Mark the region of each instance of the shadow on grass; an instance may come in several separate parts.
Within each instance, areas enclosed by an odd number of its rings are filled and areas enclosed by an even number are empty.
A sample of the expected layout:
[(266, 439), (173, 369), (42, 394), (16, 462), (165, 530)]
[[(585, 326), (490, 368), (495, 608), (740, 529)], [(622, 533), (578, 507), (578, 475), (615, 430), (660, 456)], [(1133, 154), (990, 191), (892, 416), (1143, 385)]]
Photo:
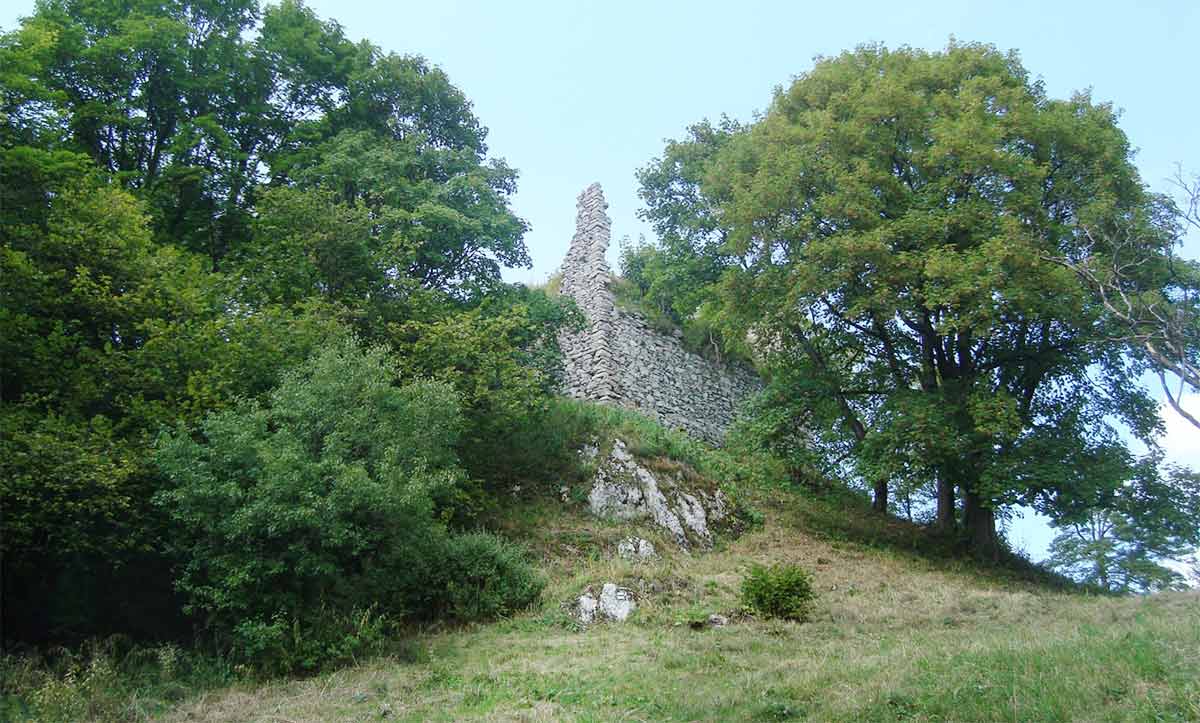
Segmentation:
[(1051, 571), (1021, 555), (1005, 549), (997, 561), (981, 559), (972, 554), (962, 535), (942, 533), (930, 527), (873, 511), (866, 497), (849, 490), (830, 489), (821, 491), (789, 491), (797, 500), (789, 510), (790, 522), (808, 534), (831, 543), (885, 551), (912, 559), (924, 560), (938, 568), (973, 574), (995, 582), (1024, 583), (1060, 591), (1099, 592)]

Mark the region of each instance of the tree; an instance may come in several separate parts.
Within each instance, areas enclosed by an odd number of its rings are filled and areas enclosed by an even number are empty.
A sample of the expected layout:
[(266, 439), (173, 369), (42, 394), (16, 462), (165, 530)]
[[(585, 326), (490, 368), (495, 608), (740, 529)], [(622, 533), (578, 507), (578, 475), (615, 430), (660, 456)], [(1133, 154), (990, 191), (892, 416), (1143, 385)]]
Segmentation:
[(336, 326), (328, 308), (309, 305), (294, 312), (274, 306), (228, 315), (222, 277), (209, 273), (203, 258), (177, 247), (155, 244), (146, 205), (114, 183), (79, 154), (18, 146), (0, 150), (4, 200), (0, 207), (0, 355), (5, 360), (0, 385), (0, 504), (3, 514), (0, 553), (4, 591), (4, 633), (29, 641), (101, 634), (117, 629), (136, 635), (168, 635), (179, 619), (161, 549), (165, 520), (148, 502), (161, 481), (146, 451), (160, 425), (194, 419), (241, 396), (256, 397), (276, 385), (281, 367), (302, 358)]
[[(177, 601), (170, 591), (167, 516), (149, 502), (165, 481), (147, 453), (161, 425), (189, 424), (252, 399), (263, 402), (285, 369), (308, 357), (315, 347), (354, 330), (376, 343), (393, 341), (390, 326), (468, 313), (486, 291), (500, 289), (500, 267), (529, 262), (523, 239), (526, 226), (509, 208), (517, 172), (487, 155), (486, 132), (467, 99), (440, 69), (421, 58), (385, 53), (369, 43), (349, 42), (336, 22), (322, 20), (297, 0), (260, 8), (254, 0), (39, 0), (31, 16), (0, 36), (0, 339), (5, 366), (0, 381), (0, 508), (4, 513), (0, 549), (4, 594), (4, 633), (33, 643), (120, 632), (158, 636), (181, 633)], [(554, 333), (552, 320), (530, 313), (512, 320), (489, 348), (518, 368), (511, 377), (547, 361), (531, 338)], [(430, 357), (428, 376), (445, 370)]]
[(155, 235), (205, 253), (218, 260), (246, 222), (256, 170), (275, 130), (270, 104), (271, 76), (251, 51), (251, 41), (242, 37), (257, 21), (258, 9), (253, 0), (218, 3), (78, 0), (41, 0), (10, 39), (9, 51), (25, 65), (23, 91), (12, 102), (17, 120), (42, 118), (38, 142), (83, 153), (130, 190), (136, 190), (153, 209)]
[[(1200, 543), (1200, 475), (1186, 470), (1173, 469), (1162, 475), (1156, 460), (1152, 457), (1133, 463), (1121, 463), (1109, 468), (1108, 473), (1116, 472), (1120, 479), (1102, 492), (1104, 499), (1095, 501), (1080, 512), (1060, 519), (1056, 524), (1061, 530), (1051, 543), (1048, 565), (1083, 582), (1116, 592), (1151, 592), (1163, 589), (1181, 589), (1187, 586), (1184, 576), (1162, 563), (1166, 560), (1180, 561)], [(1089, 472), (1104, 476), (1103, 465), (1085, 464)]]
[[(549, 297), (542, 291), (519, 287), (497, 289), (477, 307), (466, 310), (443, 310), (412, 321), (389, 325), (390, 344), (399, 351), (399, 364), (408, 376), (437, 379), (453, 386), (461, 395), (466, 423), (461, 450), (462, 459), (474, 479), (495, 484), (512, 483), (532, 477), (551, 460), (543, 459), (554, 451), (541, 446), (540, 436), (547, 418), (549, 397), (554, 393), (561, 378), (562, 359), (557, 336), (560, 329), (583, 326), (582, 316), (572, 302), (562, 297)], [(468, 506), (479, 500), (464, 500)]]
[[(1149, 441), (1158, 423), (1153, 402), (1134, 382), (1134, 369), (1102, 332), (1100, 307), (1075, 275), (1044, 257), (1080, 249), (1087, 241), (1082, 229), (1117, 219), (1152, 219), (1153, 201), (1144, 190), (1112, 108), (1081, 94), (1065, 101), (1049, 99), (1013, 55), (986, 46), (953, 43), (942, 53), (868, 46), (822, 61), (776, 95), (765, 117), (745, 129), (691, 142), (709, 145), (703, 172), (676, 170), (677, 144), (641, 175), (650, 213), (680, 237), (699, 250), (716, 248), (727, 259), (717, 287), (721, 318), (736, 339), (750, 334), (765, 365), (799, 369), (831, 404), (812, 407), (812, 424), (848, 436), (857, 473), (874, 484), (877, 508), (886, 508), (888, 482), (902, 476), (936, 486), (939, 522), (954, 528), (958, 499), (968, 543), (981, 555), (999, 554), (996, 519), (1010, 505), (1040, 495), (1053, 497), (1070, 483), (1067, 476), (1022, 478), (1010, 474), (1019, 459), (1050, 444), (1059, 458), (1116, 419)], [(681, 211), (667, 199), (686, 198)]]
[(369, 43), (350, 43), (337, 23), (322, 21), (299, 1), (288, 0), (260, 11), (256, 1), (40, 0), (33, 15), (0, 41), (0, 57), (5, 63), (0, 139), (81, 153), (148, 206), (154, 240), (205, 254), (218, 269), (249, 242), (259, 194), (265, 183), (323, 188), (353, 208), (359, 203), (371, 212), (373, 252), (392, 274), (462, 297), (499, 282), (501, 266), (530, 265), (522, 237), (528, 226), (508, 209), (517, 173), (501, 160), (486, 158), (486, 130), (472, 113), (470, 102), (442, 71), (421, 58), (385, 53)]

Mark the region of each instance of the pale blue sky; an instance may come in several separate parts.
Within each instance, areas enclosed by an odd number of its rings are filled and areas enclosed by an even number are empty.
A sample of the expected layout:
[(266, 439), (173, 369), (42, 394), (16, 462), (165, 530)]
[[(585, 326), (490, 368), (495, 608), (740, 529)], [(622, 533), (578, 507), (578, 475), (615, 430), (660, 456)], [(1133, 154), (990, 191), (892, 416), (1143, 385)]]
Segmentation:
[[(1200, 45), (1200, 3), (1183, 1), (999, 2), (625, 2), (367, 2), (356, 0), (309, 0), (320, 16), (338, 20), (352, 39), (366, 38), (388, 51), (422, 55), (443, 68), (473, 102), (479, 119), (490, 129), (489, 150), (521, 171), (514, 210), (533, 226), (527, 238), (535, 268), (508, 272), (510, 281), (541, 281), (558, 266), (573, 233), (575, 195), (593, 180), (603, 184), (610, 206), (614, 239), (650, 232), (635, 216), (639, 203), (634, 173), (693, 122), (725, 114), (746, 121), (769, 104), (772, 89), (811, 67), (814, 55), (833, 55), (867, 41), (939, 50), (951, 36), (1019, 51), (1028, 70), (1057, 98), (1091, 87), (1096, 100), (1109, 101), (1124, 111), (1121, 124), (1139, 152), (1136, 159), (1144, 179), (1154, 190), (1165, 190), (1176, 163), (1200, 173), (1200, 97), (1197, 49)], [(1200, 467), (1200, 438), (1188, 425), (1168, 422), (1172, 431), (1165, 443), (1172, 458)], [(1014, 529), (1014, 540), (1039, 558), (1048, 539), (1044, 527), (1025, 523)], [(32, 0), (5, 1), (0, 26), (10, 28), (32, 9)], [(1200, 246), (1193, 238), (1187, 254), (1195, 257)]]

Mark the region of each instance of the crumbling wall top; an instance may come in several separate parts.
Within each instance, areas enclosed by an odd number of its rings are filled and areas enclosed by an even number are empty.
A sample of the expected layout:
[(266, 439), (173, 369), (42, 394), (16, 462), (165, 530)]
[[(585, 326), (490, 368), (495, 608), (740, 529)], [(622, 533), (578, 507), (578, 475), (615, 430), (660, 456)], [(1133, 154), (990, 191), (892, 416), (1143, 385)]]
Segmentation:
[(586, 312), (594, 305), (596, 295), (606, 291), (611, 272), (606, 260), (606, 254), (611, 238), (611, 221), (606, 212), (608, 207), (600, 183), (592, 183), (577, 198), (576, 230), (562, 267), (562, 291), (576, 300)]

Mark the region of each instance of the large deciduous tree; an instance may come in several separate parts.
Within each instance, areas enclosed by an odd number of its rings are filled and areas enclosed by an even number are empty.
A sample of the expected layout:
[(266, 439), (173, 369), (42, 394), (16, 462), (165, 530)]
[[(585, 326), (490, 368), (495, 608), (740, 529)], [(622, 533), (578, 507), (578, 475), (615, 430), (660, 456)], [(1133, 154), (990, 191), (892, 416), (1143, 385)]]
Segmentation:
[(266, 183), (322, 188), (349, 205), (362, 204), (371, 214), (370, 244), (376, 268), (392, 279), (413, 279), (428, 288), (466, 298), (499, 282), (502, 266), (530, 265), (522, 238), (527, 225), (508, 208), (517, 174), (500, 159), (487, 159), (486, 130), (472, 112), (471, 103), (440, 69), (419, 57), (387, 53), (369, 43), (349, 42), (338, 23), (321, 20), (298, 0), (287, 0), (261, 10), (255, 1), (212, 2), (208, 0), (39, 0), (35, 12), (15, 31), (1, 36), (0, 141), (80, 152), (147, 203), (154, 239), (205, 254), (218, 269), (248, 249), (259, 194)]
[(724, 269), (714, 297), (733, 339), (749, 334), (766, 366), (790, 370), (779, 378), (807, 380), (792, 387), (817, 400), (801, 423), (825, 441), (848, 440), (854, 470), (874, 487), (877, 508), (886, 509), (889, 482), (934, 486), (941, 525), (963, 525), (972, 548), (987, 556), (998, 554), (997, 516), (1012, 504), (1070, 497), (1071, 475), (1025, 473), (1025, 461), (1062, 458), (1120, 421), (1142, 439), (1151, 439), (1157, 424), (1154, 404), (1134, 382), (1133, 369), (1102, 328), (1102, 308), (1075, 274), (1047, 257), (1072, 254), (1090, 241), (1082, 229), (1136, 223), (1147, 245), (1165, 246), (1155, 204), (1131, 163), (1131, 149), (1111, 107), (1080, 93), (1068, 100), (1050, 99), (1013, 55), (980, 45), (952, 43), (943, 53), (867, 46), (818, 63), (777, 94), (765, 116), (745, 129), (699, 126), (641, 173), (648, 214), (672, 242), (720, 260)]

